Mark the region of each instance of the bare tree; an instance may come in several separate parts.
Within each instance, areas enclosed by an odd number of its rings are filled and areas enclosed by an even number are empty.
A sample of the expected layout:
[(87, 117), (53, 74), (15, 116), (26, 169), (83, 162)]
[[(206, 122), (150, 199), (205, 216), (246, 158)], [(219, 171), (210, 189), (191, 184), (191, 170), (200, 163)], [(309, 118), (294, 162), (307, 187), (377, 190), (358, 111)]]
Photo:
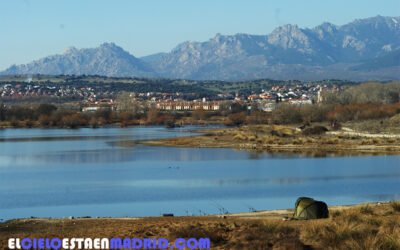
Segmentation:
[(136, 115), (141, 111), (141, 107), (139, 102), (134, 98), (132, 93), (126, 92), (122, 92), (117, 96), (116, 100), (117, 104), (117, 111), (122, 112), (128, 112), (134, 114), (132, 115)]

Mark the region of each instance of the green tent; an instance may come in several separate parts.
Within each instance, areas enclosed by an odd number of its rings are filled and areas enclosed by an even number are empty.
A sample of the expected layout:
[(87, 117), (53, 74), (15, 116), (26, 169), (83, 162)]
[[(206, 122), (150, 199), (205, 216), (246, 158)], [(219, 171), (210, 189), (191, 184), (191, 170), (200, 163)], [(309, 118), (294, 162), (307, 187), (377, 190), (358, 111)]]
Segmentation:
[(294, 217), (296, 219), (313, 219), (328, 218), (329, 214), (328, 207), (326, 203), (321, 201), (317, 201), (311, 198), (307, 197), (301, 197), (299, 198), (298, 198), (295, 204), (295, 208)]

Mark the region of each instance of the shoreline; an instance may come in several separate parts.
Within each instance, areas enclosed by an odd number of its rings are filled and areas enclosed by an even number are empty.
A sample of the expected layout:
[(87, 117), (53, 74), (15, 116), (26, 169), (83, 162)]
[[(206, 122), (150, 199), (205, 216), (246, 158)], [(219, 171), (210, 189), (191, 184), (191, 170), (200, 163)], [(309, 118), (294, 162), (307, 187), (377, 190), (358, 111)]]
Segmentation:
[(329, 218), (312, 220), (283, 220), (282, 218), (292, 215), (294, 209), (287, 209), (271, 210), (223, 215), (160, 217), (148, 217), (136, 218), (132, 217), (108, 218), (52, 218), (15, 219), (0, 223), (0, 246), (7, 246), (8, 238), (41, 238), (45, 237), (72, 238), (155, 238), (165, 238), (172, 242), (178, 238), (210, 238), (212, 249), (259, 249), (267, 246), (271, 249), (325, 249), (333, 244), (343, 246), (367, 246), (377, 249), (393, 249), (388, 246), (400, 246), (397, 240), (400, 233), (398, 229), (398, 222), (400, 218), (400, 202), (391, 201), (329, 207)]
[[(258, 126), (247, 126), (236, 128), (222, 128), (199, 130), (193, 132), (204, 133), (200, 135), (152, 140), (142, 141), (138, 142), (143, 145), (152, 146), (181, 147), (204, 148), (230, 148), (240, 150), (247, 150), (262, 153), (272, 153), (295, 154), (320, 157), (327, 156), (387, 155), (400, 155), (400, 135), (396, 134), (375, 134), (355, 132), (349, 132), (348, 130), (336, 131), (327, 131), (326, 133), (315, 135), (305, 135), (293, 126), (278, 126), (260, 125)], [(273, 131), (278, 128), (288, 134), (275, 135)]]
[[(294, 208), (283, 208), (281, 209), (274, 209), (260, 210), (249, 212), (241, 212), (222, 214), (193, 215), (189, 215), (159, 216), (138, 216), (110, 217), (108, 216), (104, 217), (98, 216), (94, 217), (88, 216), (84, 216), (54, 217), (35, 217), (33, 216), (25, 218), (13, 218), (5, 220), (0, 220), (0, 224), (5, 224), (9, 222), (16, 221), (52, 221), (75, 220), (133, 220), (150, 219), (173, 218), (224, 218), (222, 219), (231, 218), (261, 218), (273, 220), (280, 220), (286, 217), (290, 217), (294, 213)], [(329, 206), (329, 211), (341, 211), (354, 208), (365, 206), (373, 206), (386, 205), (393, 201), (378, 201), (376, 202), (364, 202), (360, 203), (350, 204), (335, 205)]]

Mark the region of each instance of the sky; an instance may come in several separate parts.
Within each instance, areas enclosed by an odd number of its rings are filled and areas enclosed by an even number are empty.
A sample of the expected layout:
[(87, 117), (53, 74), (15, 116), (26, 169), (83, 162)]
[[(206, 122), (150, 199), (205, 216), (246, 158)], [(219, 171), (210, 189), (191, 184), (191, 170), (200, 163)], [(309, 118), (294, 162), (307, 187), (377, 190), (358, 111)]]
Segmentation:
[(113, 42), (138, 57), (160, 52), (168, 52), (181, 42), (188, 41), (205, 41), (213, 37), (218, 33), (225, 35), (232, 35), (238, 33), (261, 34), (266, 35), (278, 26), (291, 23), (310, 28), (316, 26), (326, 21), (339, 25), (347, 23), (359, 18), (365, 18), (378, 15), (387, 16), (400, 16), (400, 0), (0, 0), (0, 71), (14, 64), (26, 63), (53, 54), (61, 54), (69, 47), (85, 48), (96, 47), (105, 42)]

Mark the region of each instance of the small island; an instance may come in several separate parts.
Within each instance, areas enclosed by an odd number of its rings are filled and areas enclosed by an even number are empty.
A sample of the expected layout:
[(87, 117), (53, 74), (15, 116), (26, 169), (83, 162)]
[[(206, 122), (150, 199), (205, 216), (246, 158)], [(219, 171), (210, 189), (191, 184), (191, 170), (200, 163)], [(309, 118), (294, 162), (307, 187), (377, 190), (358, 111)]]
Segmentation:
[(386, 133), (382, 133), (376, 134), (357, 131), (344, 127), (338, 130), (330, 130), (325, 126), (319, 125), (302, 127), (302, 129), (293, 125), (253, 125), (231, 128), (204, 129), (197, 132), (204, 132), (200, 135), (185, 137), (170, 138), (157, 140), (143, 141), (142, 144), (156, 146), (195, 147), (220, 148), (232, 148), (240, 150), (249, 150), (258, 152), (275, 153), (282, 153), (287, 154), (292, 153), (310, 156), (333, 156), (337, 155), (342, 156), (349, 155), (387, 155), (400, 154), (400, 134)]

